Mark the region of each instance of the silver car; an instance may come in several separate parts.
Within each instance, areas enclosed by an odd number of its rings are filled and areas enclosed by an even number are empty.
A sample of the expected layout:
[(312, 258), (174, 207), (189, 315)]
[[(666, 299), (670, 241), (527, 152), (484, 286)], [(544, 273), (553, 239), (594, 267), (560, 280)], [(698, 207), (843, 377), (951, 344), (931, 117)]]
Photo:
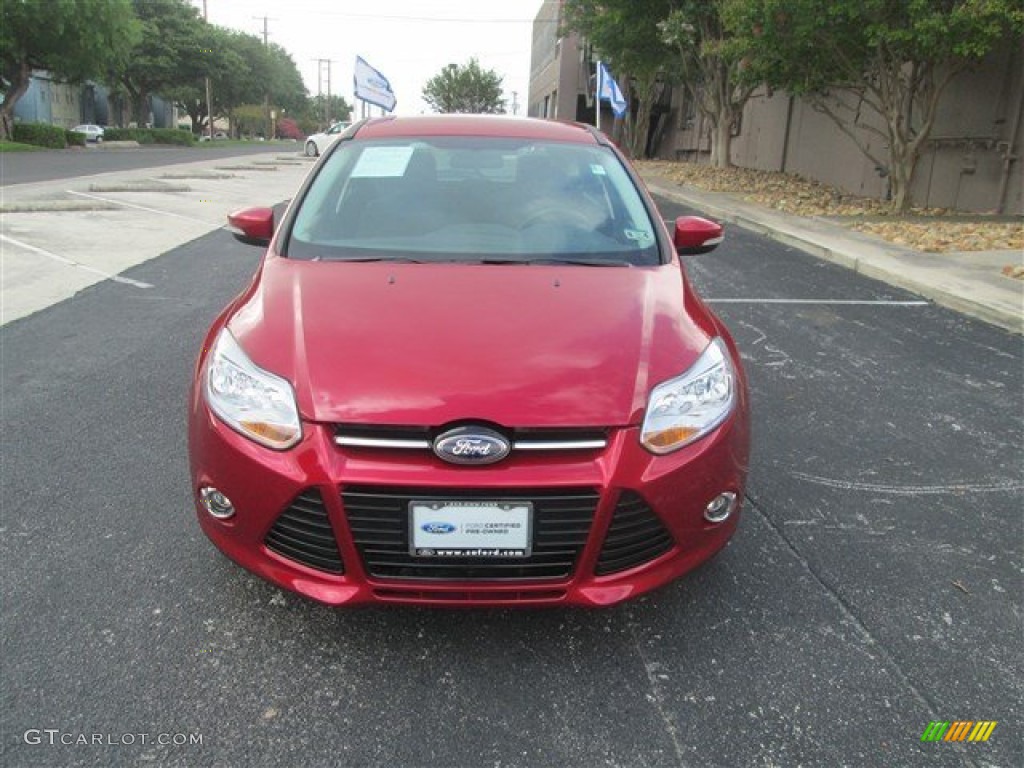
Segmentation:
[(304, 147), (305, 156), (314, 157), (318, 156), (330, 146), (351, 124), (351, 122), (344, 121), (333, 124), (326, 132), (317, 133), (307, 137)]
[(86, 136), (86, 141), (99, 143), (103, 141), (104, 132), (104, 128), (100, 126), (92, 124), (82, 124), (70, 129), (74, 132), (81, 133)]

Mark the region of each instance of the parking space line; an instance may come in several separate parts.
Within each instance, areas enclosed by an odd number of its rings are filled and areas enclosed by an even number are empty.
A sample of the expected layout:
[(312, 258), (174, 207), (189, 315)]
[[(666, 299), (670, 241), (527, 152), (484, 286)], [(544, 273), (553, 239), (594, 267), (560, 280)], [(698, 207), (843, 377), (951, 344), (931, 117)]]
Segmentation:
[(806, 305), (874, 306), (895, 306), (906, 307), (929, 306), (931, 302), (924, 300), (838, 300), (826, 299), (784, 299), (764, 298), (756, 299), (734, 298), (711, 298), (705, 300), (709, 303), (754, 304), (783, 304)]
[(75, 267), (113, 281), (143, 289), (150, 289), (154, 285), (117, 275), (113, 275), (93, 267), (79, 263), (73, 260), (17, 240), (8, 236), (0, 234), (0, 241), (13, 245), (19, 248), (39, 254), (69, 266)]
[(178, 218), (216, 228), (219, 224), (196, 218), (158, 209), (91, 194), (72, 190), (65, 190), (69, 194), (80, 196), (94, 200), (163, 215)]

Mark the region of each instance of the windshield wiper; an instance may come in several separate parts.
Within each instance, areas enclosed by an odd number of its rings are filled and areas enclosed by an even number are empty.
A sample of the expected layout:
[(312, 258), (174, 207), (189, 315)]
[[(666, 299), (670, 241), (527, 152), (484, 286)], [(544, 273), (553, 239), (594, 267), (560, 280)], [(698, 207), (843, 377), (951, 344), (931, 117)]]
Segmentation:
[(353, 258), (343, 257), (335, 258), (322, 259), (327, 261), (357, 263), (371, 263), (378, 262), (397, 263), (420, 264), (426, 262), (406, 257), (357, 257)]
[(580, 258), (544, 258), (531, 260), (528, 262), (533, 264), (556, 265), (575, 265), (593, 267), (629, 267), (633, 266), (630, 262), (623, 260), (593, 259)]
[(479, 261), (480, 264), (491, 265), (521, 264), (526, 265), (561, 265), (597, 267), (630, 267), (634, 265), (629, 262), (622, 260), (592, 259), (580, 258), (554, 258), (546, 257), (534, 259), (514, 259), (486, 258)]

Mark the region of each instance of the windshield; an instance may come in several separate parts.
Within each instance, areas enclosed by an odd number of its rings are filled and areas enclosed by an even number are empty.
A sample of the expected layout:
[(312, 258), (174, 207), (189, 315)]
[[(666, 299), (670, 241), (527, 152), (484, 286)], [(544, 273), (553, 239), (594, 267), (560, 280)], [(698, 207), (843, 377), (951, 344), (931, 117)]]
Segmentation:
[(635, 186), (616, 155), (608, 147), (517, 139), (470, 137), (427, 137), (423, 138), (344, 142), (330, 155), (300, 204), (285, 251), (289, 257), (302, 259), (498, 263), (572, 263), (615, 266), (660, 264), (655, 228)]

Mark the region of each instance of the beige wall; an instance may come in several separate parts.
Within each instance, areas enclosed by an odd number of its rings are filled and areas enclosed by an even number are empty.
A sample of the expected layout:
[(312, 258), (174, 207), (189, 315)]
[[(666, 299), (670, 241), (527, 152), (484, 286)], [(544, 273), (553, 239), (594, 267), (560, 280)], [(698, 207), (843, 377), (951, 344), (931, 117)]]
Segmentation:
[[(581, 87), (577, 36), (573, 34), (563, 38), (558, 37), (560, 3), (556, 0), (545, 0), (534, 20), (533, 29), (533, 44), (531, 54), (531, 73), (526, 113), (531, 116), (576, 120), (576, 100)], [(582, 87), (587, 86), (584, 79)]]
[[(1007, 150), (1020, 159), (1024, 153), (1022, 102), (1024, 98), (1024, 47), (1019, 39), (989, 56), (977, 69), (957, 75), (947, 88), (931, 136), (922, 153), (912, 189), (914, 204), (979, 212), (995, 212), (999, 207), (1004, 185), (1003, 211), (1010, 214), (1024, 215), (1024, 162), (1018, 158), (1005, 168)], [(844, 135), (829, 118), (813, 109), (809, 104), (779, 91), (769, 95), (762, 90), (746, 105), (738, 135), (733, 139), (731, 159), (738, 166), (796, 173), (859, 195), (881, 198), (886, 194), (887, 182), (848, 136)], [(660, 145), (662, 157), (707, 161), (709, 146), (705, 121), (690, 107), (691, 120), (687, 121), (688, 101), (682, 88), (676, 88), (672, 101), (673, 119)], [(858, 128), (857, 134), (883, 163), (887, 160), (885, 140), (869, 131)], [(861, 112), (861, 120), (877, 119), (867, 110)]]

